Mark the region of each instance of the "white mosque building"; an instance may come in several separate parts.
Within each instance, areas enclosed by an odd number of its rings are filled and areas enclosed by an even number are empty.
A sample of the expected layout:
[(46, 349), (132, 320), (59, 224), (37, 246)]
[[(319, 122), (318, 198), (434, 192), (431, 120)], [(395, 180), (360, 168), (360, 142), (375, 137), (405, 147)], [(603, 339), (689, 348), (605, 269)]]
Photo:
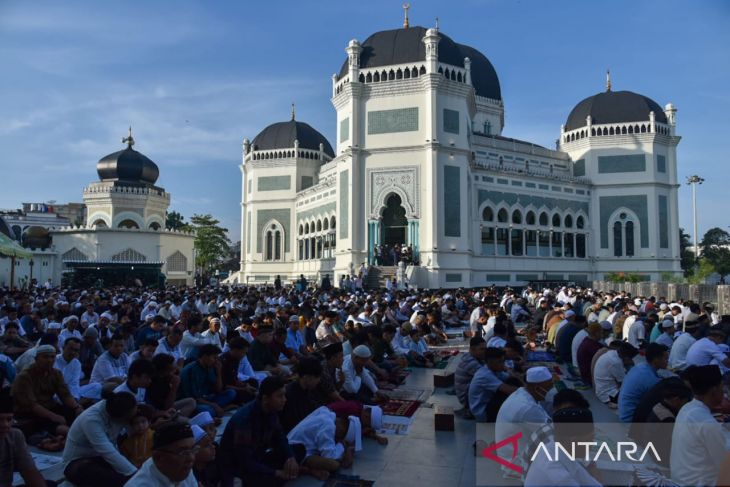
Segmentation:
[(419, 263), (407, 269), (411, 282), (423, 287), (446, 288), (515, 284), (539, 280), (587, 282), (614, 272), (638, 273), (646, 280), (658, 281), (663, 273), (680, 274), (677, 197), (676, 108), (670, 103), (663, 108), (650, 98), (628, 91), (613, 91), (608, 80), (606, 90), (580, 101), (561, 126), (556, 150), (504, 136), (504, 106), (498, 76), (490, 61), (478, 50), (456, 42), (436, 28), (409, 27), (406, 20), (403, 28), (374, 33), (363, 42), (352, 39), (345, 48), (347, 58), (331, 83), (337, 131), (334, 147), (316, 129), (292, 116), (290, 120), (267, 126), (252, 140), (243, 141), (240, 282), (271, 282), (276, 275), (317, 277), (328, 273), (334, 283), (365, 261), (372, 264), (374, 245), (399, 243), (412, 246)]

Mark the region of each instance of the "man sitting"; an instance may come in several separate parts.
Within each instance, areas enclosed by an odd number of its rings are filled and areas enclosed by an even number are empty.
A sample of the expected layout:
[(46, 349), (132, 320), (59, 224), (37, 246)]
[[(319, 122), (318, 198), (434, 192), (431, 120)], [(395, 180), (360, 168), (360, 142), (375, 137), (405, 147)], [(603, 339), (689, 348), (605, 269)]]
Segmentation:
[(152, 457), (148, 459), (126, 485), (132, 487), (162, 486), (195, 487), (199, 485), (193, 473), (193, 460), (195, 460), (197, 451), (191, 426), (187, 423), (175, 422), (168, 422), (156, 430), (153, 439), (153, 447)]
[(4, 333), (0, 338), (0, 352), (13, 360), (15, 360), (31, 347), (31, 343), (26, 340), (19, 335), (20, 326), (15, 322), (8, 322), (5, 326)]
[(369, 348), (365, 345), (358, 345), (351, 354), (345, 357), (343, 362), (342, 369), (345, 378), (341, 395), (346, 399), (353, 399), (367, 404), (371, 404), (380, 398), (377, 385), (373, 377), (366, 367), (372, 355)]
[(184, 358), (180, 346), (182, 339), (183, 333), (181, 329), (177, 327), (173, 327), (169, 331), (167, 335), (159, 340), (157, 348), (155, 350), (154, 355), (163, 354), (171, 355), (175, 360), (177, 365), (181, 370), (184, 365)]
[(634, 364), (633, 359), (638, 354), (638, 350), (626, 342), (616, 341), (611, 344), (612, 349), (601, 355), (596, 361), (593, 371), (593, 379), (592, 381), (596, 395), (599, 400), (613, 409), (618, 408), (618, 398), (622, 383), (625, 379), (626, 373), (626, 369)]
[(278, 363), (278, 355), (275, 355), (270, 346), (273, 340), (273, 328), (269, 326), (261, 326), (248, 353), (248, 358), (253, 369), (258, 372), (261, 371), (276, 375), (287, 376), (290, 374)]
[(301, 360), (297, 366), (297, 380), (286, 385), (286, 403), (280, 417), (282, 426), (285, 432), (289, 432), (301, 421), (316, 409), (324, 404), (319, 403), (314, 392), (319, 384), (322, 373), (322, 365), (315, 357), (306, 357)]
[[(82, 406), (72, 396), (60, 372), (54, 368), (56, 356), (56, 349), (50, 345), (42, 345), (36, 349), (35, 362), (17, 375), (12, 387), (12, 393), (15, 400), (19, 419), (24, 420), (26, 424), (23, 429), (29, 434), (44, 431), (51, 435), (65, 436), (68, 431), (68, 426), (83, 410)], [(54, 400), (54, 396), (58, 396), (60, 403)]]
[(279, 422), (279, 415), (286, 401), (284, 382), (280, 377), (267, 377), (261, 384), (257, 399), (241, 407), (231, 418), (224, 430), (217, 459), (223, 479), (222, 486), (231, 487), (235, 476), (254, 486), (281, 485), (285, 482), (296, 478), (299, 474), (299, 464), (304, 458), (304, 451), (300, 451), (300, 457), (296, 458), (293, 450), (289, 444)]
[(0, 393), (0, 485), (13, 485), (13, 473), (18, 471), (27, 487), (45, 487), (46, 483), (41, 474), (36, 467), (33, 459), (28, 450), (25, 439), (21, 431), (13, 427), (14, 417), (14, 403), (9, 389), (5, 388)]
[(487, 349), (485, 340), (478, 336), (470, 338), (469, 352), (463, 355), (455, 371), (454, 382), (454, 389), (457, 397), (463, 409), (461, 410), (468, 419), (472, 416), (469, 410), (469, 400), (468, 396), (470, 384), (475, 374), (482, 366), (484, 362), (486, 349)]
[(132, 394), (123, 392), (121, 393), (112, 393), (108, 399), (101, 401), (87, 409), (74, 423), (69, 432), (63, 454), (63, 461), (65, 465), (64, 475), (67, 480), (78, 487), (122, 487), (136, 471), (136, 467), (123, 456), (117, 448), (116, 442), (122, 429), (126, 428), (137, 411), (136, 400)]
[(619, 417), (622, 422), (631, 422), (637, 405), (644, 394), (655, 384), (660, 380), (657, 371), (661, 369), (666, 369), (668, 361), (668, 348), (657, 343), (652, 343), (647, 347), (646, 354), (646, 362), (634, 366), (628, 373), (621, 387), (618, 402)]
[(91, 373), (90, 382), (95, 383), (100, 383), (104, 387), (115, 386), (122, 383), (126, 378), (129, 365), (129, 360), (128, 355), (124, 353), (125, 341), (124, 337), (120, 334), (115, 334), (112, 338), (111, 343), (107, 351), (102, 354), (97, 360)]
[(321, 406), (304, 418), (291, 430), (287, 437), (291, 447), (302, 446), (306, 451), (302, 466), (302, 473), (309, 473), (318, 479), (324, 480), (341, 468), (350, 468), (357, 446), (350, 447), (347, 438), (354, 445), (361, 445), (361, 424), (359, 419), (353, 416), (347, 418), (340, 418), (333, 412), (325, 406)]
[(197, 406), (195, 399), (191, 398), (177, 399), (180, 383), (180, 376), (172, 355), (165, 354), (155, 355), (152, 361), (154, 372), (150, 385), (147, 389), (146, 394), (146, 404), (158, 411), (168, 412), (168, 415), (178, 415), (186, 418), (191, 416)]
[[(485, 350), (485, 365), (479, 368), (475, 374), (468, 389), (469, 409), (477, 421), (483, 422), (493, 420), (499, 408), (498, 404), (491, 404), (495, 398), (503, 402), (506, 397), (519, 388), (504, 382), (509, 376), (506, 371), (505, 362), (505, 353), (503, 349), (490, 347)], [(498, 392), (502, 392), (502, 396), (497, 396)]]
[(223, 388), (235, 390), (236, 396), (235, 403), (240, 404), (246, 403), (255, 398), (258, 385), (258, 381), (254, 378), (243, 380), (239, 379), (238, 374), (241, 362), (245, 358), (249, 348), (249, 343), (240, 336), (235, 335), (227, 341), (228, 345), (228, 351), (220, 355)]
[(64, 380), (72, 396), (78, 401), (82, 401), (83, 404), (87, 406), (94, 400), (101, 399), (101, 384), (87, 384), (82, 386), (80, 383), (84, 376), (78, 358), (81, 347), (81, 341), (74, 337), (70, 337), (65, 341), (62, 353), (57, 355), (54, 366), (58, 370), (63, 374)]
[(197, 412), (208, 411), (211, 415), (219, 417), (223, 416), (225, 412), (223, 408), (231, 404), (236, 399), (236, 391), (229, 389), (224, 389), (222, 383), (221, 364), (219, 358), (220, 349), (214, 345), (204, 345), (198, 349), (198, 359), (184, 367), (181, 373), (181, 382), (179, 398), (194, 398), (197, 403)]

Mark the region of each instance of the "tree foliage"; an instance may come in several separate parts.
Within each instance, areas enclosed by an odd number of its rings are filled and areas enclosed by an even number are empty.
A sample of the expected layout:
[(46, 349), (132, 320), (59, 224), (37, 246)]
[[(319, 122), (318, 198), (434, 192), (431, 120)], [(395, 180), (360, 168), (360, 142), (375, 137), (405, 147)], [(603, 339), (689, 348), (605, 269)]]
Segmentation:
[(180, 213), (175, 211), (171, 211), (166, 213), (166, 228), (170, 230), (183, 231), (191, 231), (192, 229), (190, 225), (184, 221), (184, 217)]
[(200, 215), (195, 214), (191, 219), (192, 228), (195, 233), (196, 265), (202, 268), (205, 274), (215, 267), (222, 261), (228, 258), (230, 242), (227, 236), (227, 229), (220, 226), (220, 221), (216, 219), (210, 214)]
[(695, 257), (694, 253), (690, 248), (692, 244), (690, 235), (685, 232), (683, 228), (679, 228), (679, 235), (681, 266), (685, 277), (689, 277), (693, 273), (695, 265)]
[(702, 257), (708, 261), (713, 266), (715, 271), (720, 275), (722, 283), (724, 280), (724, 276), (730, 273), (730, 233), (718, 227), (715, 227), (708, 230), (703, 237), (700, 246)]
[(716, 270), (712, 264), (707, 258), (701, 257), (698, 262), (698, 265), (694, 268), (692, 273), (687, 277), (687, 282), (690, 284), (700, 284), (704, 283), (706, 279), (716, 272)]

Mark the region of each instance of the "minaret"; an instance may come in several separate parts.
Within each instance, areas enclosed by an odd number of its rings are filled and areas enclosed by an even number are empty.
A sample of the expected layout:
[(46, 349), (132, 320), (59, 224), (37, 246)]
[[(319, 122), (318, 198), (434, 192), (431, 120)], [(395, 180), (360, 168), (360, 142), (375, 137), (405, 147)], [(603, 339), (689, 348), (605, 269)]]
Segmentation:
[(408, 30), (409, 26), (408, 11), (410, 8), (410, 4), (406, 3), (403, 4), (404, 16), (403, 28)]
[(611, 85), (610, 70), (607, 70), (606, 75), (606, 91), (609, 92), (611, 91), (612, 87)]

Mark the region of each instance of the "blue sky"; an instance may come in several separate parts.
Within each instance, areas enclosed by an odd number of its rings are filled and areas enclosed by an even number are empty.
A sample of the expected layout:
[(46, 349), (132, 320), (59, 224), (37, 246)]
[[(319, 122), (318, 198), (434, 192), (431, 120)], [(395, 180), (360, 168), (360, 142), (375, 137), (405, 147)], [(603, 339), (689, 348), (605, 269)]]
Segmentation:
[[(102, 156), (123, 148), (120, 141), (131, 123), (139, 149), (161, 166), (159, 184), (172, 193), (172, 208), (189, 218), (194, 213), (212, 213), (228, 227), (235, 241), (239, 232), (241, 140), (254, 137), (266, 124), (288, 119), (291, 101), (297, 104), (297, 118), (313, 125), (334, 143), (335, 113), (330, 103), (331, 75), (342, 65), (346, 43), (354, 37), (362, 41), (375, 31), (400, 27), (402, 19), (401, 1), (227, 1), (65, 2), (0, 0), (0, 171), (0, 208), (16, 208), (21, 202), (80, 201), (83, 186), (96, 179), (95, 164)], [(505, 134), (552, 147), (570, 110), (580, 100), (604, 89), (605, 68), (611, 68), (614, 90), (633, 90), (655, 99), (662, 106), (670, 101), (678, 107), (679, 174), (683, 177), (697, 172), (708, 180), (699, 190), (700, 230), (730, 224), (724, 202), (730, 170), (730, 2), (717, 1), (458, 1), (446, 2), (411, 0), (411, 25), (432, 26), (438, 16), (441, 30), (457, 41), (480, 49), (493, 63), (500, 78), (506, 113)], [(690, 189), (684, 184), (680, 190), (680, 225), (692, 229)]]

